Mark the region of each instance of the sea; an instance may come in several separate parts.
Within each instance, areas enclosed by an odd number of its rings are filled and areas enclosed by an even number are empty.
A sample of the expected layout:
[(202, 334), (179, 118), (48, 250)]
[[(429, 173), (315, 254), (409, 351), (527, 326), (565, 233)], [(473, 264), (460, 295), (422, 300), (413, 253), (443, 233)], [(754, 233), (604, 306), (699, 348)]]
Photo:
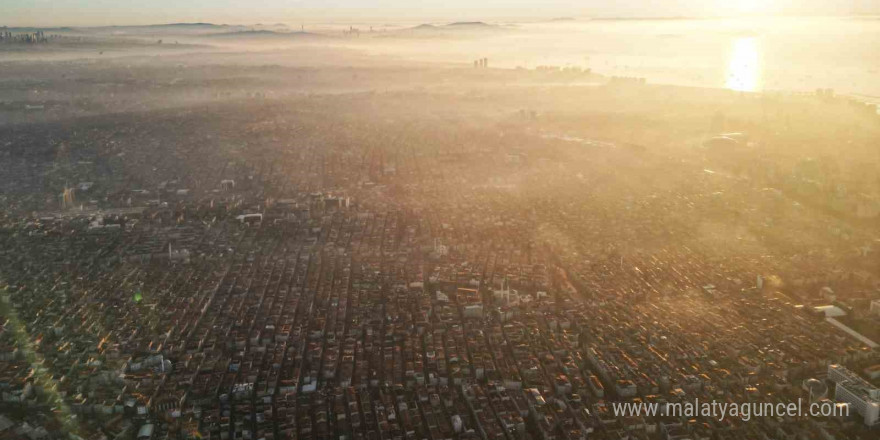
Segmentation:
[[(469, 39), (445, 40), (420, 56), (426, 60), (468, 62), (470, 58), (487, 57), (490, 67), (504, 68), (550, 66), (586, 68), (607, 76), (644, 77), (650, 83), (733, 89), (747, 92), (778, 91), (812, 92), (819, 88), (832, 89), (835, 93), (859, 96), (869, 101), (880, 100), (880, 17), (816, 17), (693, 19), (566, 19), (527, 23), (491, 23), (505, 31), (489, 32), (476, 42)], [(420, 57), (415, 46), (408, 56)]]

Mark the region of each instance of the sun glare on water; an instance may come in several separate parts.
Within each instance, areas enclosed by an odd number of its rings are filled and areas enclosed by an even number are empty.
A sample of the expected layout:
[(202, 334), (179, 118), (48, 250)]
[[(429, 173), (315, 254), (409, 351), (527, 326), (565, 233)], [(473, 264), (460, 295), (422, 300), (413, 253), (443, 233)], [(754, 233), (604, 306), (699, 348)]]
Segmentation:
[(760, 63), (759, 44), (757, 38), (751, 37), (738, 38), (733, 41), (728, 66), (725, 87), (732, 90), (753, 92), (759, 90), (760, 86)]

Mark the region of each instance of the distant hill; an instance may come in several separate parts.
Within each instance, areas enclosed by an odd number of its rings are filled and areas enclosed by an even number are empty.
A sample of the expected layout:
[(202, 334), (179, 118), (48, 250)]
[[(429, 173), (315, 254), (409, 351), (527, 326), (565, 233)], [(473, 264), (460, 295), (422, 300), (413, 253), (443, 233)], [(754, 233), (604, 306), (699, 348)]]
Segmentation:
[(458, 32), (473, 32), (502, 30), (506, 27), (489, 24), (479, 21), (471, 22), (455, 22), (443, 25), (423, 24), (406, 29), (404, 31), (415, 32), (419, 32), (430, 33), (430, 35), (451, 35)]
[(445, 25), (448, 27), (463, 27), (484, 28), (489, 28), (496, 27), (483, 22), (477, 21), (475, 22), (456, 22)]

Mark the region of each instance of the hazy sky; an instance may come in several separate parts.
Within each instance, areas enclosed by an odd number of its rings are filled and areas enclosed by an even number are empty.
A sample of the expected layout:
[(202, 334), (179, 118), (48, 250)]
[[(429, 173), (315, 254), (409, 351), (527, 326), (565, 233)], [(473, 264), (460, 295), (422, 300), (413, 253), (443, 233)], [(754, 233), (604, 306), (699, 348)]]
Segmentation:
[(391, 0), (265, 0), (261, 1), (227, 0), (0, 0), (0, 25), (13, 26), (38, 25), (44, 26), (81, 25), (140, 24), (195, 21), (240, 24), (334, 20), (350, 21), (363, 20), (479, 20), (544, 18), (556, 16), (724, 16), (750, 14), (817, 14), (846, 15), (856, 13), (880, 13), (880, 0)]

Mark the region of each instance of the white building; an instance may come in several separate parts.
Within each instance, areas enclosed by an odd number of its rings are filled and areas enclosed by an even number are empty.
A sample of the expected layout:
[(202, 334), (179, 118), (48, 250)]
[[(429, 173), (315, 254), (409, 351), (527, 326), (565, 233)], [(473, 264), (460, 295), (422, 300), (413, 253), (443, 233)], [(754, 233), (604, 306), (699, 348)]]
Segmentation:
[(848, 403), (859, 414), (863, 416), (863, 420), (866, 425), (871, 426), (880, 425), (880, 389), (874, 387), (868, 382), (855, 373), (840, 365), (833, 364), (828, 366), (828, 378), (836, 383), (835, 396), (836, 401)]
[(826, 305), (814, 307), (814, 310), (818, 313), (823, 313), (826, 318), (831, 317), (838, 317), (845, 316), (846, 312), (838, 307), (833, 305)]

